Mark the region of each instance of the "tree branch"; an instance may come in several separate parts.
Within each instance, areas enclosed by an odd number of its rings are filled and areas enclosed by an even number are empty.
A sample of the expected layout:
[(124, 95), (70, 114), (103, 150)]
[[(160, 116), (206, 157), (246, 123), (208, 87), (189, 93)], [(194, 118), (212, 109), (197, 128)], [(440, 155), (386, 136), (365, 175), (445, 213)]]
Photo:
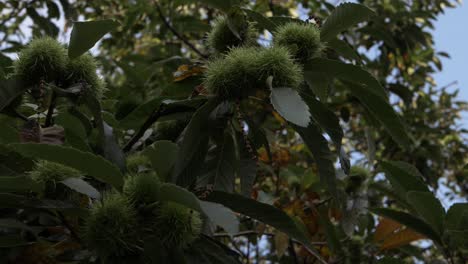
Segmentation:
[(167, 28), (179, 39), (184, 43), (192, 50), (196, 53), (203, 58), (208, 58), (208, 56), (200, 51), (191, 43), (183, 36), (175, 30), (175, 29), (168, 21), (164, 15), (158, 2), (156, 0), (155, 3), (159, 16), (163, 21)]
[(151, 114), (143, 124), (138, 131), (128, 142), (124, 147), (123, 150), (124, 152), (128, 152), (132, 147), (144, 134), (146, 130), (162, 116), (163, 111), (163, 107), (161, 106)]

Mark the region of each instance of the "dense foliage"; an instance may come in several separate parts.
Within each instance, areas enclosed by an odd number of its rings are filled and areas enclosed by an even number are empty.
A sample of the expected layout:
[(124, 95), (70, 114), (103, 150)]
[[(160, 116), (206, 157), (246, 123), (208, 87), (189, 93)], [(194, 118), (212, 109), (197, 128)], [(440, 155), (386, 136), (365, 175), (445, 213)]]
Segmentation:
[(465, 263), (468, 259), (468, 205), (463, 197), (468, 193), (467, 132), (459, 125), (460, 112), (467, 109), (467, 104), (457, 98), (457, 90), (436, 84), (431, 74), (442, 70), (441, 57), (450, 57), (447, 53), (435, 50), (431, 30), (436, 17), (457, 3), (445, 0), (379, 0), (335, 5), (325, 0), (283, 1), (212, 0), (140, 1), (100, 0), (92, 1), (1, 1), (0, 5), (0, 160), (0, 259), (2, 263), (384, 263)]

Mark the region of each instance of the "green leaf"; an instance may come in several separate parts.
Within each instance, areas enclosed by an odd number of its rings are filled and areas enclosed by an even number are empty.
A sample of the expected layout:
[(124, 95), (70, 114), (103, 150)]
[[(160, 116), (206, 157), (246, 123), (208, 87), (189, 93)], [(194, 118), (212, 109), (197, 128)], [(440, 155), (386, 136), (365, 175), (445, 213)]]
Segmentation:
[(101, 20), (82, 22), (74, 22), (73, 28), (71, 34), (68, 50), (68, 54), (71, 59), (75, 58), (81, 55), (90, 49), (107, 33), (114, 30), (120, 24), (116, 21), (107, 19), (108, 20)]
[(429, 225), (425, 222), (418, 218), (407, 213), (386, 208), (377, 208), (369, 210), (376, 214), (384, 217), (389, 218), (401, 224), (406, 226), (419, 233), (431, 239), (435, 242), (441, 244), (441, 238), (437, 232)]
[(341, 149), (343, 135), (343, 131), (339, 123), (339, 120), (337, 116), (321, 102), (314, 97), (305, 93), (301, 93), (302, 96), (307, 104), (313, 120), (328, 134), (336, 146), (338, 151)]
[(445, 228), (449, 230), (468, 230), (468, 203), (454, 203), (449, 209), (446, 215), (445, 222)]
[(178, 203), (187, 207), (195, 210), (199, 212), (204, 213), (201, 207), (200, 202), (194, 194), (187, 190), (174, 184), (166, 183), (161, 186), (160, 193), (160, 197), (161, 201), (169, 201), (173, 202)]
[(332, 60), (318, 58), (312, 60), (305, 66), (304, 70), (306, 75), (310, 72), (322, 74), (329, 79), (338, 78), (351, 83), (346, 83), (349, 90), (369, 111), (383, 126), (396, 142), (400, 144), (403, 148), (407, 148), (411, 145), (411, 141), (407, 133), (405, 126), (400, 118), (389, 103), (385, 90), (373, 76), (361, 68), (357, 66)]
[(223, 228), (228, 234), (232, 236), (239, 232), (239, 221), (237, 217), (232, 210), (220, 204), (211, 202), (204, 201), (200, 201), (200, 205), (205, 213), (213, 223)]
[(454, 244), (462, 249), (467, 250), (468, 248), (468, 230), (447, 230), (447, 233), (450, 238), (450, 241)]
[(70, 202), (66, 202), (57, 200), (52, 200), (33, 198), (28, 197), (21, 195), (14, 194), (8, 193), (0, 193), (0, 208), (31, 208), (42, 209), (59, 210), (64, 213), (76, 216), (86, 216), (89, 210), (88, 209), (80, 208), (76, 207), (76, 205)]
[(306, 127), (310, 122), (310, 114), (309, 109), (307, 105), (300, 96), (298, 92), (292, 88), (282, 87), (273, 88), (271, 84), (273, 78), (270, 76), (267, 81), (269, 86), (271, 90), (271, 95), (270, 99), (273, 106), (278, 113), (284, 118), (288, 121), (294, 124), (302, 127)]
[(63, 112), (58, 115), (55, 119), (55, 123), (63, 127), (65, 131), (65, 139), (67, 144), (82, 151), (89, 152), (93, 152), (87, 142), (87, 133), (85, 128), (82, 122), (79, 118), (72, 114), (68, 112)]
[(218, 103), (217, 99), (213, 98), (207, 102), (195, 112), (191, 120), (185, 129), (183, 138), (179, 150), (177, 158), (172, 175), (172, 182), (174, 182), (181, 186), (188, 186), (196, 180), (193, 175), (193, 171), (187, 171), (187, 168), (196, 160), (198, 163), (203, 161), (205, 155), (200, 155), (206, 152), (208, 141), (208, 136), (210, 132), (209, 123), (210, 119), (209, 118), (210, 113), (214, 110)]
[(113, 128), (109, 125), (103, 120), (102, 111), (102, 107), (100, 101), (91, 93), (87, 93), (85, 96), (85, 102), (87, 107), (91, 112), (94, 118), (94, 122), (96, 125), (98, 132), (98, 151), (108, 160), (118, 167), (121, 171), (125, 171), (126, 167), (125, 162), (125, 156), (122, 150), (118, 144), (113, 132)]
[(327, 42), (327, 47), (332, 49), (336, 51), (339, 56), (341, 56), (346, 59), (351, 60), (355, 60), (356, 62), (360, 62), (361, 60), (360, 56), (352, 46), (344, 41), (336, 38), (334, 38)]
[[(269, 20), (275, 24), (275, 29), (278, 27), (288, 23), (293, 23), (304, 24), (304, 21), (300, 19), (287, 16), (271, 16), (273, 17), (268, 17)], [(272, 33), (274, 33), (273, 31)]]
[[(235, 137), (234, 137), (239, 159), (237, 163), (238, 170), (237, 171), (238, 176), (240, 179), (240, 191), (245, 197), (250, 197), (253, 185), (254, 185), (257, 173), (257, 163), (256, 159), (252, 158), (252, 155), (247, 148), (247, 144), (248, 144), (245, 140), (244, 136), (241, 132), (237, 132)], [(252, 126), (249, 126), (249, 133), (256, 127)], [(257, 149), (253, 143), (253, 149)]]
[(382, 161), (380, 164), (385, 173), (386, 177), (390, 182), (396, 192), (398, 196), (406, 200), (406, 196), (409, 191), (413, 191), (430, 192), (426, 185), (423, 181), (422, 175), (411, 165), (407, 163), (396, 161)]
[(101, 196), (98, 190), (97, 190), (91, 185), (87, 182), (82, 179), (78, 178), (68, 178), (60, 182), (61, 183), (65, 185), (71, 189), (95, 199), (100, 199)]
[[(322, 74), (330, 79), (336, 78), (360, 84), (366, 86), (366, 92), (370, 92), (379, 96), (383, 99), (387, 99), (386, 93), (384, 89), (381, 85), (371, 74), (360, 67), (351, 64), (347, 64), (339, 61), (321, 58), (315, 58), (308, 62), (304, 67), (304, 72), (306, 76), (309, 72), (313, 72), (318, 74)], [(355, 96), (359, 98), (359, 95), (355, 95)]]
[(160, 178), (166, 181), (169, 177), (171, 171), (176, 161), (178, 150), (178, 146), (174, 143), (170, 141), (164, 140), (160, 140), (162, 141), (157, 141), (143, 151), (143, 154), (147, 156), (150, 160), (153, 168), (157, 173)]
[(0, 143), (4, 144), (13, 143), (19, 142), (19, 132), (14, 128), (8, 124), (2, 124), (2, 128), (0, 131)]
[(293, 220), (284, 212), (270, 205), (262, 203), (237, 194), (218, 191), (213, 191), (207, 196), (207, 201), (219, 203), (235, 211), (260, 221), (273, 227), (287, 234), (291, 237), (303, 243), (307, 246), (311, 246), (309, 240), (305, 234), (300, 230)]
[(24, 156), (37, 159), (42, 159), (63, 164), (71, 167), (83, 172), (84, 173), (99, 180), (110, 184), (119, 190), (123, 185), (123, 176), (117, 167), (101, 157), (92, 154), (68, 147), (53, 145), (29, 143), (25, 143), (23, 144), (10, 144), (11, 147)]
[(219, 9), (226, 12), (230, 10), (233, 6), (240, 5), (241, 1), (239, 0), (202, 0), (196, 1), (190, 0), (190, 2), (200, 3), (205, 4), (211, 7)]
[(412, 205), (413, 209), (429, 224), (440, 234), (443, 232), (444, 224), (445, 211), (440, 202), (431, 192), (409, 191), (406, 196), (408, 203)]
[(338, 198), (338, 194), (336, 184), (336, 177), (334, 163), (335, 158), (329, 148), (327, 140), (324, 137), (318, 127), (315, 126), (315, 124), (311, 124), (306, 128), (296, 126), (293, 128), (297, 131), (312, 154), (313, 157), (318, 168), (318, 173), (320, 177), (320, 182), (325, 185), (333, 197)]
[(320, 100), (326, 102), (326, 101), (328, 97), (328, 93), (329, 87), (331, 80), (327, 75), (321, 72), (307, 71), (308, 72), (304, 72), (304, 78), (308, 85), (315, 95), (317, 95)]
[(43, 185), (31, 179), (30, 177), (26, 176), (14, 176), (12, 177), (0, 176), (0, 192), (31, 192), (31, 191), (39, 193), (43, 191), (44, 187)]
[(231, 31), (238, 39), (242, 39), (241, 34), (242, 31), (244, 30), (243, 27), (246, 26), (245, 16), (241, 9), (236, 7), (233, 8), (231, 7), (227, 15), (227, 23), (228, 27)]
[(376, 13), (364, 5), (353, 3), (344, 3), (336, 7), (328, 17), (324, 23), (321, 29), (321, 41), (327, 41), (333, 38), (339, 33), (356, 24), (367, 20)]
[(349, 85), (348, 87), (350, 90), (361, 102), (369, 111), (383, 126), (390, 135), (394, 141), (398, 143), (402, 148), (407, 149), (412, 145), (409, 137), (407, 133), (406, 128), (401, 119), (397, 114), (390, 104), (379, 96), (373, 93), (368, 92), (367, 86), (361, 85)]
[(144, 103), (140, 105), (124, 118), (120, 121), (119, 126), (124, 129), (134, 129), (140, 127), (144, 123), (146, 118), (154, 111), (159, 108), (163, 101), (169, 98), (164, 97), (158, 97)]
[(275, 22), (274, 24), (271, 20), (259, 13), (249, 9), (242, 9), (247, 15), (249, 19), (249, 20), (254, 21), (256, 22), (255, 26), (259, 27), (261, 29), (265, 29), (271, 32), (274, 32), (274, 30), (276, 27)]
[(0, 111), (1, 111), (6, 107), (15, 99), (26, 91), (28, 87), (22, 81), (14, 79), (9, 79), (7, 80), (1, 80), (0, 83)]
[(235, 175), (237, 166), (236, 161), (235, 148), (232, 135), (228, 132), (225, 132), (221, 142), (218, 143), (214, 161), (215, 161), (215, 169), (212, 182), (215, 189), (228, 192), (233, 192), (235, 184)]

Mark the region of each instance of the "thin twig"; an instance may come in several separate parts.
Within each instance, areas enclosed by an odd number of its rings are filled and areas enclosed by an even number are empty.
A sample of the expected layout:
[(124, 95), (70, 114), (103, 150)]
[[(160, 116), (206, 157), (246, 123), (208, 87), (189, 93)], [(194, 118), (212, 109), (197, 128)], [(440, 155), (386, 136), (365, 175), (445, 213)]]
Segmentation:
[(150, 126), (158, 120), (161, 115), (162, 117), (163, 107), (159, 107), (158, 109), (153, 112), (143, 124), (136, 134), (134, 135), (124, 147), (123, 150), (124, 152), (128, 152), (132, 147), (144, 134), (146, 130), (150, 128)]
[(196, 53), (203, 58), (208, 58), (208, 56), (200, 51), (191, 43), (183, 36), (175, 30), (175, 29), (169, 22), (164, 15), (158, 2), (156, 1), (153, 2), (155, 3), (159, 16), (162, 20), (168, 29), (179, 39), (183, 42), (191, 49)]
[(289, 252), (291, 256), (292, 257), (295, 264), (299, 264), (299, 261), (294, 247), (294, 243), (293, 243), (292, 239), (289, 239)]

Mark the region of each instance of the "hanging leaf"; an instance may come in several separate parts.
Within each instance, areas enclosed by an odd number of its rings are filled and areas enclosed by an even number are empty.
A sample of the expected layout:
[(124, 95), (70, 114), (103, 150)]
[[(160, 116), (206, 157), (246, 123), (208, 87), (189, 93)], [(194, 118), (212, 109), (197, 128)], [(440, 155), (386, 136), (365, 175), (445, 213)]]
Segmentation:
[(72, 59), (77, 57), (81, 55), (93, 47), (105, 34), (110, 32), (117, 28), (120, 24), (116, 21), (107, 19), (108, 20), (101, 20), (82, 22), (74, 22), (73, 27), (70, 38), (68, 50), (68, 56)]
[(426, 238), (424, 236), (416, 232), (411, 229), (405, 227), (399, 223), (387, 218), (381, 218), (374, 234), (374, 242), (380, 244), (380, 250), (388, 250), (401, 247), (410, 243), (417, 240)]
[(334, 157), (329, 148), (327, 140), (324, 137), (318, 127), (311, 123), (307, 128), (304, 128), (296, 126), (294, 127), (301, 137), (311, 152), (317, 166), (320, 179), (320, 182), (326, 186), (327, 186), (329, 192), (336, 198), (338, 198), (338, 194), (336, 184), (336, 177), (334, 163)]
[(397, 222), (385, 217), (380, 218), (380, 219), (373, 236), (373, 241), (377, 243), (378, 243), (384, 240), (389, 237), (394, 233), (400, 230), (404, 226)]
[(333, 38), (339, 33), (352, 26), (360, 22), (366, 21), (372, 16), (376, 13), (364, 5), (353, 3), (343, 3), (334, 9), (328, 17), (324, 23), (321, 29), (321, 41), (327, 41)]
[(17, 130), (8, 124), (2, 124), (2, 128), (0, 131), (0, 143), (5, 144), (11, 143), (15, 143), (19, 142), (19, 134)]
[(270, 76), (267, 81), (268, 85), (271, 90), (271, 95), (270, 99), (273, 106), (278, 113), (287, 120), (294, 124), (302, 127), (306, 127), (310, 122), (310, 116), (309, 109), (307, 105), (300, 96), (298, 92), (292, 88), (284, 87), (280, 87), (276, 88), (272, 87), (272, 77)]
[(386, 208), (376, 208), (369, 211), (378, 215), (389, 218), (404, 225), (425, 236), (431, 239), (436, 243), (441, 244), (441, 238), (437, 232), (429, 225), (425, 222), (418, 218), (407, 213)]
[(347, 87), (350, 91), (372, 114), (383, 126), (396, 142), (400, 144), (402, 147), (407, 148), (411, 145), (411, 141), (400, 118), (388, 102), (388, 99), (385, 91), (378, 81), (370, 74), (361, 68), (350, 64), (345, 64), (341, 62), (332, 60), (318, 58), (310, 61), (304, 68), (305, 75), (311, 72), (322, 74), (330, 79), (337, 78), (346, 81)]
[(343, 136), (343, 132), (341, 126), (340, 126), (338, 117), (322, 103), (312, 96), (311, 95), (303, 94), (304, 101), (307, 103), (310, 112), (313, 120), (327, 133), (335, 144), (338, 150), (341, 149), (342, 140)]
[(98, 190), (97, 190), (91, 185), (87, 182), (82, 179), (78, 178), (68, 178), (60, 182), (61, 183), (65, 185), (71, 189), (88, 196), (91, 198), (96, 199), (100, 199), (101, 196)]
[(94, 122), (96, 125), (98, 133), (98, 145), (100, 154), (102, 155), (113, 164), (117, 166), (121, 171), (125, 171), (126, 167), (125, 162), (125, 156), (116, 139), (113, 132), (114, 129), (104, 121), (102, 114), (102, 109), (101, 102), (91, 93), (85, 93), (85, 103), (87, 107), (91, 112), (94, 118)]
[(402, 231), (398, 232), (394, 234), (390, 237), (383, 241), (383, 242), (380, 246), (380, 250), (388, 250), (392, 249), (399, 248), (412, 242), (425, 238), (426, 237), (412, 230), (407, 228)]
[(172, 169), (176, 161), (177, 154), (178, 152), (178, 148), (176, 144), (170, 141), (164, 140), (160, 140), (162, 141), (157, 141), (143, 151), (143, 154), (147, 156), (150, 160), (153, 168), (157, 173), (160, 178), (164, 180), (169, 180), (169, 176)]
[(177, 71), (173, 73), (174, 82), (179, 82), (193, 76), (197, 76), (202, 74), (205, 70), (205, 68), (204, 68), (199, 65), (195, 64), (196, 65), (191, 65), (183, 64), (177, 68)]
[(410, 191), (414, 191), (429, 192), (429, 190), (422, 180), (423, 178), (421, 174), (411, 165), (407, 163), (396, 161), (382, 161), (380, 164), (382, 168), (385, 172), (386, 177), (390, 182), (397, 194), (404, 200), (406, 200), (406, 194)]
[(249, 20), (256, 21), (255, 26), (259, 27), (261, 29), (265, 29), (271, 32), (274, 32), (274, 30), (276, 27), (275, 22), (274, 24), (271, 20), (259, 13), (249, 9), (242, 9), (246, 14), (248, 16)]
[(188, 172), (187, 169), (193, 162), (199, 163), (203, 161), (205, 155), (200, 155), (205, 152), (208, 143), (209, 127), (209, 116), (218, 104), (217, 99), (211, 99), (198, 109), (187, 126), (184, 131), (182, 142), (180, 143), (177, 158), (172, 175), (172, 182), (176, 182), (179, 186), (187, 186), (196, 180), (193, 176), (193, 171)]
[(410, 139), (407, 133), (406, 128), (401, 119), (387, 101), (382, 99), (379, 95), (372, 93), (368, 91), (367, 86), (363, 85), (347, 85), (353, 95), (355, 95), (373, 116), (379, 121), (395, 142), (399, 144), (403, 149), (409, 149), (412, 144)]
[(11, 147), (24, 156), (36, 159), (41, 159), (59, 163), (69, 166), (83, 172), (84, 173), (99, 180), (110, 184), (116, 188), (120, 189), (123, 185), (123, 176), (117, 167), (116, 167), (106, 160), (98, 156), (72, 148), (54, 145), (27, 143), (21, 144), (10, 144)]
[(468, 203), (454, 203), (449, 209), (446, 215), (445, 221), (445, 225), (446, 229), (453, 230), (461, 230), (468, 229)]
[[(240, 195), (217, 191), (212, 191), (205, 200), (209, 201), (219, 203), (235, 211), (260, 221), (273, 227), (304, 244), (311, 252), (315, 252), (313, 247), (305, 234), (287, 214), (280, 210), (270, 205), (258, 202)], [(317, 255), (316, 257), (321, 258)]]
[(200, 201), (201, 208), (211, 221), (215, 224), (223, 228), (229, 235), (233, 236), (239, 232), (239, 221), (237, 217), (233, 211), (220, 204), (211, 202), (204, 201)]
[(315, 95), (319, 96), (318, 97), (321, 101), (326, 102), (326, 101), (328, 97), (329, 87), (331, 80), (329, 76), (320, 72), (309, 71), (305, 71), (304, 74), (304, 78), (308, 85)]
[(236, 170), (238, 169), (235, 153), (235, 149), (232, 135), (228, 132), (225, 132), (221, 142), (218, 143), (214, 163), (215, 161), (215, 170), (213, 176), (212, 182), (216, 190), (224, 191), (229, 192), (233, 192), (234, 190)]
[(4, 176), (0, 176), (0, 192), (16, 192), (14, 193), (22, 192), (22, 193), (34, 191), (33, 192), (39, 193), (43, 191), (44, 187), (43, 185), (35, 181), (30, 177), (26, 176), (14, 176), (10, 177)]
[(89, 152), (93, 152), (87, 142), (87, 133), (85, 128), (83, 124), (79, 118), (69, 112), (61, 112), (55, 119), (55, 123), (63, 127), (65, 132), (65, 142), (69, 145), (82, 151)]
[[(250, 142), (246, 142), (243, 134), (239, 132), (235, 135), (236, 148), (238, 153), (237, 154), (239, 158), (238, 163), (238, 168), (237, 173), (240, 180), (240, 190), (241, 194), (250, 198), (253, 185), (254, 185), (257, 173), (257, 163), (256, 156), (254, 157), (251, 155), (256, 155), (256, 153), (252, 154), (248, 149), (247, 144), (250, 144)], [(251, 132), (251, 129), (254, 129), (254, 127), (249, 126), (249, 132)], [(257, 148), (251, 146), (254, 152)]]
[(0, 80), (0, 111), (1, 111), (6, 107), (15, 99), (19, 96), (23, 94), (28, 88), (22, 81), (14, 79), (9, 79), (7, 80)]
[(201, 207), (200, 202), (196, 196), (192, 193), (185, 189), (176, 185), (168, 183), (166, 183), (161, 186), (160, 193), (160, 197), (161, 201), (169, 201), (181, 204), (187, 207), (197, 211), (203, 213), (203, 211)]
[(344, 41), (336, 38), (334, 38), (327, 42), (327, 47), (333, 49), (340, 56), (346, 59), (351, 60), (355, 60), (355, 61), (360, 63), (361, 59), (359, 55), (356, 51), (351, 45)]
[(406, 196), (408, 203), (412, 205), (413, 209), (435, 230), (440, 234), (442, 234), (444, 226), (445, 211), (440, 202), (431, 192), (409, 191)]
[(241, 1), (239, 0), (203, 0), (199, 1), (189, 0), (195, 3), (202, 3), (214, 8), (216, 8), (226, 12), (230, 10), (233, 6), (240, 5)]

